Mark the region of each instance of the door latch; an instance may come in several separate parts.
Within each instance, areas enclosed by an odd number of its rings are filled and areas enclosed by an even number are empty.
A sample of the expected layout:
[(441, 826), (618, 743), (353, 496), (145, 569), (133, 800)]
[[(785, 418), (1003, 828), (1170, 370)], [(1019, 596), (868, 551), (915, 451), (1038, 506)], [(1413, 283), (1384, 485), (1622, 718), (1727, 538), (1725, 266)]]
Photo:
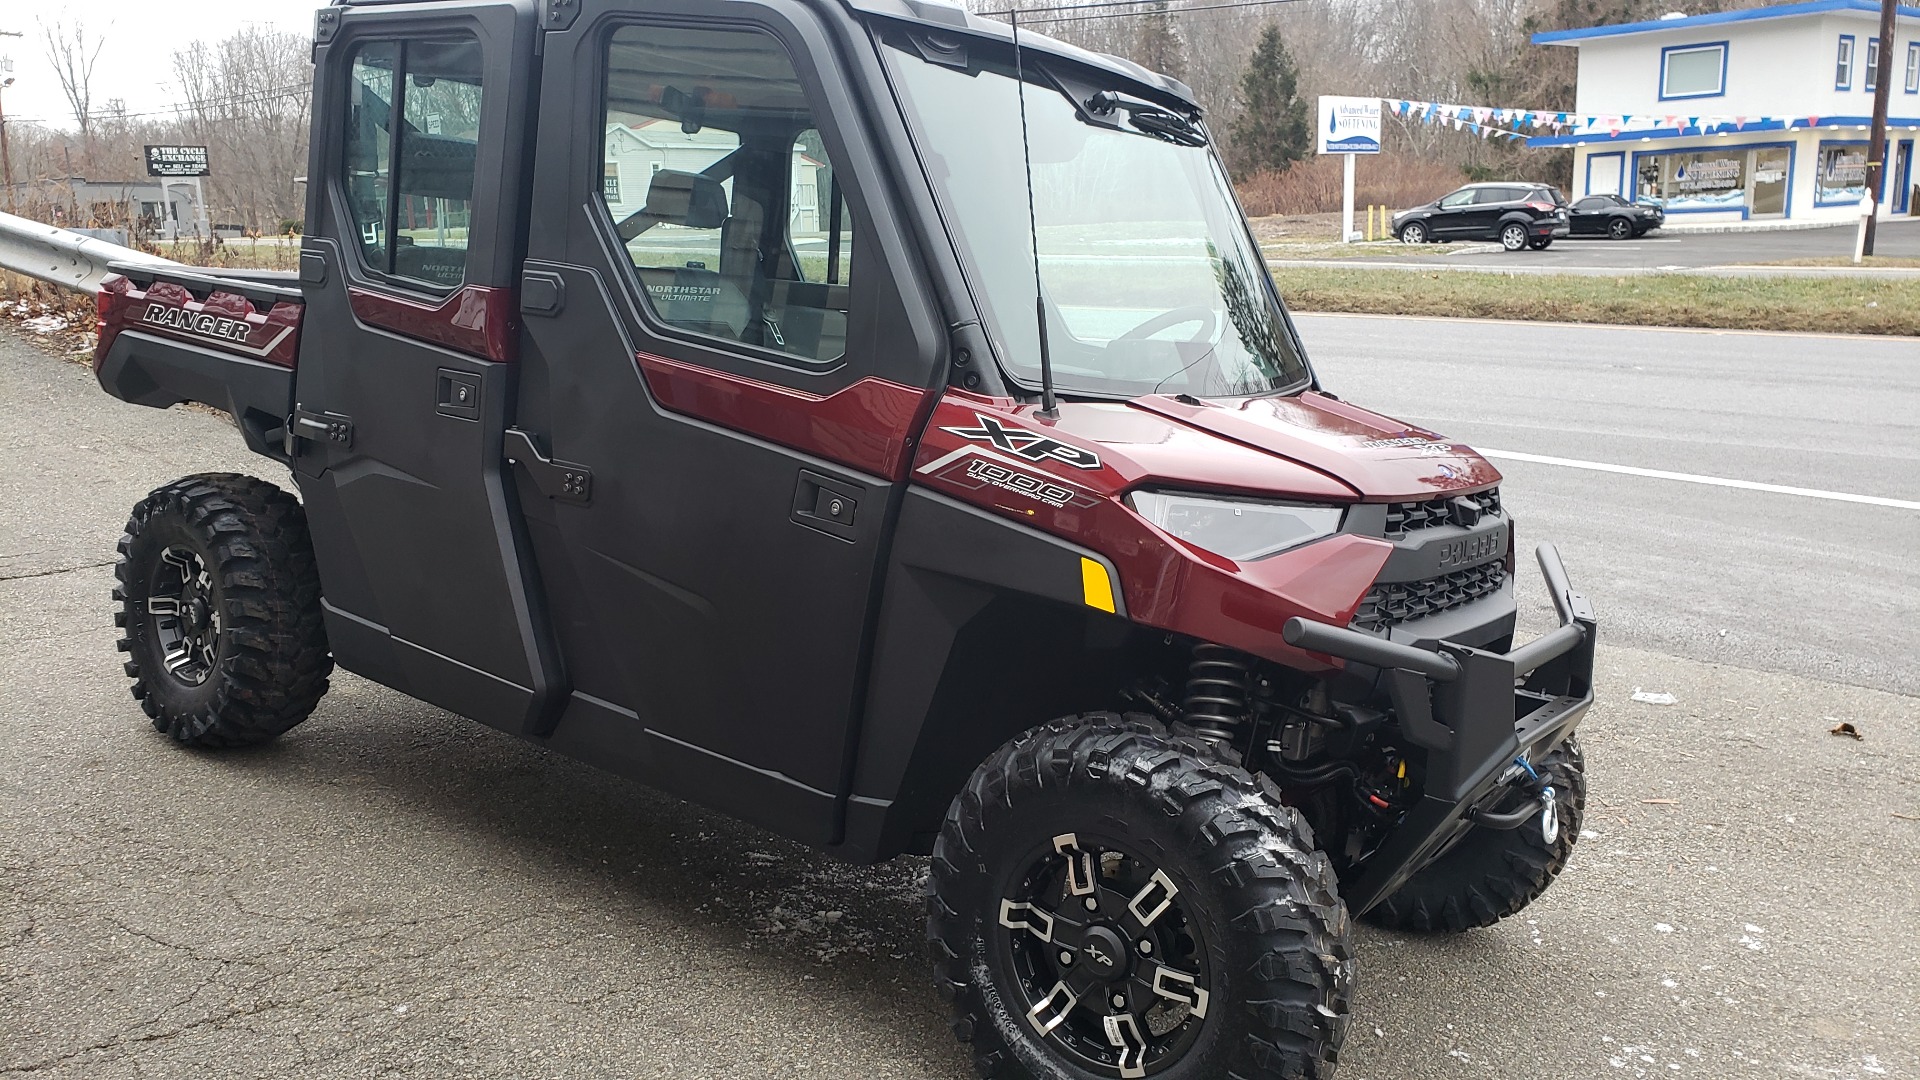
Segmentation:
[(344, 449), (350, 448), (353, 441), (354, 424), (350, 417), (335, 413), (310, 411), (297, 404), (284, 429), (283, 450), (290, 459), (298, 454), (297, 440), (330, 442)]
[(560, 501), (587, 504), (591, 499), (592, 471), (587, 466), (550, 458), (540, 451), (533, 435), (519, 428), (507, 428), (504, 433), (504, 455), (509, 464), (518, 464), (524, 467), (537, 489), (546, 496)]

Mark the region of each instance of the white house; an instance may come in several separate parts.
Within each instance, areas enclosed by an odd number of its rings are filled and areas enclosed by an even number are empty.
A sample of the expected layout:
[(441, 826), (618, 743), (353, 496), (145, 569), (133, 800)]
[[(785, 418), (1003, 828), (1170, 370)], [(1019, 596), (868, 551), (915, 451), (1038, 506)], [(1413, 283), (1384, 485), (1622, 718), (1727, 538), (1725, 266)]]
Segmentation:
[(1672, 219), (1705, 221), (1857, 219), (1864, 194), (1874, 67), (1883, 46), (1894, 58), (1889, 118), (1888, 181), (1878, 203), (1882, 216), (1920, 212), (1914, 169), (1915, 141), (1920, 138), (1920, 8), (1899, 7), (1893, 43), (1879, 41), (1879, 0), (1808, 0), (1784, 5), (1535, 34), (1535, 44), (1578, 48), (1577, 112), (1606, 119), (1568, 134), (1530, 138), (1531, 145), (1574, 147), (1573, 195), (1608, 193), (1660, 202)]

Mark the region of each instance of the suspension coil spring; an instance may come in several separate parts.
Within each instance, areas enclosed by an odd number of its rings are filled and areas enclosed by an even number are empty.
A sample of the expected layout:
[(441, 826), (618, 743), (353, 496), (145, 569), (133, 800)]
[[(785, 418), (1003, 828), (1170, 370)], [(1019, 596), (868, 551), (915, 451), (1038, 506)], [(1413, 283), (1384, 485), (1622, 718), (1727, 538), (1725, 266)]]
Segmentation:
[(1201, 737), (1231, 746), (1237, 742), (1241, 726), (1249, 718), (1251, 707), (1251, 671), (1243, 656), (1232, 649), (1202, 642), (1194, 647), (1189, 665), (1183, 705), (1183, 721)]

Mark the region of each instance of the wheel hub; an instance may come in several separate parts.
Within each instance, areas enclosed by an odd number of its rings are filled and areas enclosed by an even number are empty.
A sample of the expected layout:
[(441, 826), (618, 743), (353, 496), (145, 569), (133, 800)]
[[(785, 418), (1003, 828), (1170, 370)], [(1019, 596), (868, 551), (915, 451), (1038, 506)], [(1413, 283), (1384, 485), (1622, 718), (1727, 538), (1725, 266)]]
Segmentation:
[(1118, 846), (1085, 842), (1073, 833), (1053, 837), (1051, 851), (1040, 852), (999, 908), (1000, 944), (1024, 996), (1026, 1021), (1076, 1066), (1108, 1077), (1142, 1077), (1176, 1062), (1195, 1041), (1206, 1015), (1211, 989), (1205, 949), (1179, 889), (1163, 870), (1149, 865)]
[(222, 624), (212, 594), (212, 578), (199, 554), (182, 547), (167, 547), (162, 553), (151, 580), (145, 608), (168, 675), (192, 687), (204, 683), (214, 669)]

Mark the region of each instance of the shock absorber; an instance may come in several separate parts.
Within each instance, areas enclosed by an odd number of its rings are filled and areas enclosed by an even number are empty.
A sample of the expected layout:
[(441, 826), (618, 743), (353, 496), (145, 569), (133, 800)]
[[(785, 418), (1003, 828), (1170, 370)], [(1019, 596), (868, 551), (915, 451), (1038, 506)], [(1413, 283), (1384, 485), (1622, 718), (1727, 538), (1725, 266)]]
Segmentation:
[(1183, 705), (1183, 721), (1201, 737), (1232, 747), (1238, 740), (1241, 726), (1249, 718), (1251, 707), (1251, 673), (1245, 658), (1234, 650), (1208, 642), (1194, 646), (1189, 666)]

